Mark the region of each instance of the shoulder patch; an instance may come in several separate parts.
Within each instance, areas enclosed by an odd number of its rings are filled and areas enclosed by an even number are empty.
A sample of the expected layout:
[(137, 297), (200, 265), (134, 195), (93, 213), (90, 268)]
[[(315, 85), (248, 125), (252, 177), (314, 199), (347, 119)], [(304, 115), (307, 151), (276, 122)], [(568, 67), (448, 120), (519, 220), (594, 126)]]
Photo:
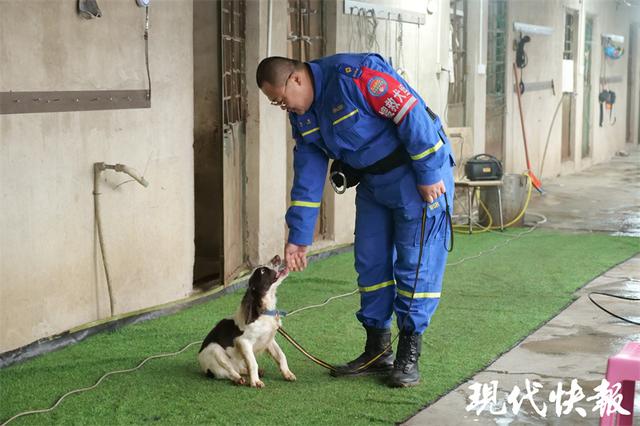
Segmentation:
[(403, 83), (394, 78), (392, 75), (363, 66), (361, 69), (361, 77), (355, 80), (356, 85), (365, 99), (378, 115), (385, 118), (393, 120), (395, 124), (400, 124), (404, 118), (418, 103), (417, 98), (405, 87)]
[(380, 76), (375, 76), (367, 82), (367, 89), (370, 94), (375, 97), (381, 96), (387, 93), (389, 85), (386, 80), (386, 79)]
[(338, 66), (338, 70), (340, 73), (353, 78), (356, 78), (360, 76), (362, 72), (360, 68), (358, 67), (346, 64), (339, 64)]

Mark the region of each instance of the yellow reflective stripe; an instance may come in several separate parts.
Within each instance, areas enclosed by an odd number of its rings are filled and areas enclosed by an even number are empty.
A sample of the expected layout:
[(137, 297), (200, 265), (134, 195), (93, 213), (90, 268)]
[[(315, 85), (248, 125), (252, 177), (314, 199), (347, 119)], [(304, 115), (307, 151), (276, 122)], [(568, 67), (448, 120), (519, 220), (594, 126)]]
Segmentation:
[(309, 207), (314, 208), (320, 208), (321, 202), (298, 201), (292, 201), (291, 206)]
[(434, 147), (430, 148), (419, 154), (410, 157), (414, 160), (418, 160), (434, 152), (435, 152), (443, 146), (443, 142), (440, 140)]
[[(415, 299), (422, 298), (440, 298), (442, 293), (438, 292), (416, 292), (413, 298)], [(397, 292), (399, 294), (406, 297), (411, 298), (412, 294), (412, 292), (398, 289)]]
[(315, 132), (321, 129), (318, 127), (315, 128), (311, 129), (301, 134), (303, 137)]
[(334, 121), (333, 120), (333, 125), (335, 125), (348, 118), (358, 113), (359, 109), (356, 108), (356, 109)]
[(359, 291), (362, 292), (370, 292), (375, 291), (382, 288), (396, 284), (394, 280), (392, 280), (369, 286), (365, 287), (361, 286), (359, 287)]

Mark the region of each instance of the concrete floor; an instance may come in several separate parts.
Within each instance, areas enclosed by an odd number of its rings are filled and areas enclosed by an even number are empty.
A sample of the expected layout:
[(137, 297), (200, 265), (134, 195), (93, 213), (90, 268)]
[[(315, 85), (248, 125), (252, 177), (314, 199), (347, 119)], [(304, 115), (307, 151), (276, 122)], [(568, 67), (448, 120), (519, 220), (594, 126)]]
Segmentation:
[(617, 235), (640, 236), (640, 148), (629, 146), (626, 151), (628, 156), (616, 156), (611, 161), (595, 165), (582, 172), (543, 181), (544, 195), (540, 196), (537, 192), (533, 193), (528, 211), (544, 214), (550, 220), (542, 226), (559, 229), (608, 232)]
[[(597, 278), (577, 292), (578, 300), (511, 350), (496, 360), (484, 370), (404, 423), (408, 425), (461, 425), (552, 424), (571, 425), (598, 424), (598, 411), (594, 412), (595, 401), (586, 402), (605, 376), (607, 358), (616, 353), (629, 341), (640, 341), (640, 327), (617, 320), (596, 308), (586, 296), (591, 291), (603, 291), (639, 298), (640, 294), (640, 255), (636, 255)], [(549, 221), (541, 226), (559, 229), (582, 231), (603, 231), (611, 234), (637, 236), (640, 251), (640, 150), (628, 147), (629, 156), (616, 158), (577, 174), (544, 181), (543, 186), (546, 192), (544, 196), (534, 196), (528, 211), (544, 214)], [(576, 379), (586, 396), (567, 414), (556, 415), (556, 405), (548, 399), (560, 382), (564, 391), (569, 391), (572, 379)], [(502, 408), (515, 385), (522, 391), (519, 398), (524, 397), (525, 379), (543, 385), (533, 399), (539, 410), (545, 402), (547, 411), (544, 416), (535, 410), (528, 400), (524, 401), (518, 414), (513, 414), (512, 404), (506, 403), (504, 414), (491, 414)], [(497, 381), (496, 405), (491, 410), (488, 406), (478, 414), (474, 410), (466, 411), (474, 391), (468, 387), (475, 383), (490, 385), (490, 381)], [(639, 303), (606, 298), (603, 303), (610, 310), (636, 321), (640, 321)], [(636, 387), (635, 410), (636, 423), (640, 423), (640, 382)], [(583, 408), (586, 416), (582, 418), (575, 407)]]

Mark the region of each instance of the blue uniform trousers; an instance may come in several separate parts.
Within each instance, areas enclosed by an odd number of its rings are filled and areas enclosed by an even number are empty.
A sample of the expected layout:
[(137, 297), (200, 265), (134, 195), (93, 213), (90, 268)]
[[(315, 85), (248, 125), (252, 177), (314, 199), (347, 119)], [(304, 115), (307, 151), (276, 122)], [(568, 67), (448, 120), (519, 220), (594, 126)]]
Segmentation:
[[(355, 268), (357, 272), (362, 306), (355, 316), (367, 327), (390, 328), (392, 313), (396, 313), (397, 325), (407, 331), (422, 334), (427, 327), (439, 303), (443, 276), (448, 252), (444, 245), (450, 243), (451, 236), (445, 209), (445, 199), (443, 195), (430, 205), (423, 201), (417, 189), (416, 179), (411, 167), (407, 165), (395, 169), (383, 175), (365, 175), (357, 189), (356, 204), (355, 253)], [(409, 311), (419, 257), (422, 211), (424, 207), (428, 208), (424, 237), (424, 245), (417, 285), (413, 302)], [(443, 176), (451, 212), (454, 191), (453, 180), (448, 163)]]

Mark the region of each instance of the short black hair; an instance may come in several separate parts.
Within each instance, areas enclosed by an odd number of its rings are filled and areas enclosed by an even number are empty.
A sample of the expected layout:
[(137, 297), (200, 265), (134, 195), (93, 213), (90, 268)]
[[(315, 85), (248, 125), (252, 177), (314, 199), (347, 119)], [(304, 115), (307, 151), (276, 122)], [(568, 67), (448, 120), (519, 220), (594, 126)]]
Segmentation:
[(259, 88), (266, 82), (273, 86), (280, 86), (285, 84), (285, 80), (289, 74), (302, 67), (303, 63), (299, 61), (283, 57), (275, 56), (264, 58), (258, 65), (256, 73), (256, 81)]

